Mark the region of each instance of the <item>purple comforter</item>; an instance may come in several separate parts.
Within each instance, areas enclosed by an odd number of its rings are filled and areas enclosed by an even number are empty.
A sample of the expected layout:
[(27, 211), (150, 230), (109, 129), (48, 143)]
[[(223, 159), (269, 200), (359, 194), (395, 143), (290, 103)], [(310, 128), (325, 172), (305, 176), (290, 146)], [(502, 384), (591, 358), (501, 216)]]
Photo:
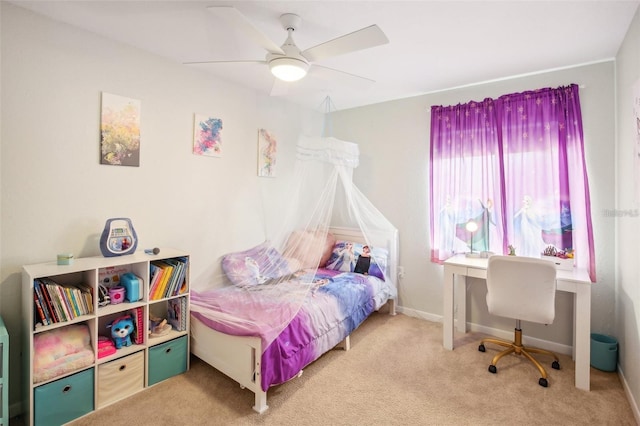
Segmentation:
[[(211, 328), (231, 335), (247, 335), (261, 337), (263, 344), (261, 368), (261, 388), (266, 391), (270, 386), (282, 383), (296, 376), (300, 370), (342, 341), (370, 315), (389, 299), (395, 297), (395, 288), (376, 277), (348, 272), (339, 273), (331, 270), (319, 269), (311, 282), (318, 283), (306, 292), (304, 301), (283, 297), (282, 293), (268, 292), (252, 292), (250, 304), (245, 302), (246, 290), (233, 286), (200, 292), (192, 291), (191, 295), (192, 315)], [(288, 283), (292, 286), (303, 285), (298, 283)]]

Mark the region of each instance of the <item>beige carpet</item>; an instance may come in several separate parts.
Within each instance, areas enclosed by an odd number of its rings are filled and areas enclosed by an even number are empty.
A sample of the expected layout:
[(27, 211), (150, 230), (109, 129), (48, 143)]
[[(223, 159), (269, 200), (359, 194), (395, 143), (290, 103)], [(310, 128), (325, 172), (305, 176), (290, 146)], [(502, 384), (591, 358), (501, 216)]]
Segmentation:
[(510, 356), (498, 363), (498, 374), (488, 373), (487, 368), (496, 349), (488, 347), (486, 354), (477, 351), (480, 334), (457, 335), (454, 352), (442, 349), (442, 325), (402, 315), (392, 316), (376, 312), (351, 336), (351, 351), (333, 350), (305, 369), (303, 376), (268, 391), (269, 410), (260, 416), (252, 410), (253, 394), (196, 358), (192, 358), (191, 369), (185, 374), (172, 378), (123, 401), (78, 420), (73, 425), (261, 425), (484, 425), (507, 424), (534, 425), (636, 425), (635, 420), (616, 373), (607, 373), (591, 368), (591, 392), (585, 392), (574, 388), (574, 365), (569, 357), (561, 355), (561, 371), (549, 369), (549, 388), (538, 386), (538, 372), (521, 357)]

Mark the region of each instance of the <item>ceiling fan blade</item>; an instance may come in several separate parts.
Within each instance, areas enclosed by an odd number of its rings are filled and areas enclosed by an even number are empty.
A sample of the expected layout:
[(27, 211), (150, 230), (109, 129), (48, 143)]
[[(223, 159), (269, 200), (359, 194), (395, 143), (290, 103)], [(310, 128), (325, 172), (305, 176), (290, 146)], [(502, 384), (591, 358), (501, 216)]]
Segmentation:
[(243, 33), (249, 38), (269, 52), (284, 55), (285, 53), (281, 48), (256, 27), (253, 24), (250, 20), (233, 7), (227, 6), (212, 6), (206, 8), (211, 12), (225, 20), (235, 28)]
[(237, 63), (251, 63), (266, 64), (267, 62), (263, 60), (235, 60), (231, 61), (219, 60), (214, 60), (212, 61), (202, 61), (184, 62), (183, 65), (191, 65), (208, 64), (212, 64)]
[(326, 67), (314, 64), (310, 67), (309, 76), (324, 80), (356, 90), (364, 90), (370, 88), (375, 82), (374, 80), (364, 77)]
[(377, 46), (390, 42), (387, 37), (377, 25), (370, 26), (323, 43), (305, 50), (301, 53), (308, 61), (315, 62), (327, 58)]

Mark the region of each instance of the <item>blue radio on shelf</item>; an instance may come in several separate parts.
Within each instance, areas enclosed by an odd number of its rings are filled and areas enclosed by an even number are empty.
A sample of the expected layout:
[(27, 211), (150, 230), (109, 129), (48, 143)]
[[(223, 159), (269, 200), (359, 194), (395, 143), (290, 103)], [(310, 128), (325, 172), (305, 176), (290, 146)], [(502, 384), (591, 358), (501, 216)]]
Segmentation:
[(120, 279), (120, 286), (125, 287), (125, 299), (129, 302), (134, 302), (142, 299), (142, 284), (141, 279), (131, 272), (123, 273)]

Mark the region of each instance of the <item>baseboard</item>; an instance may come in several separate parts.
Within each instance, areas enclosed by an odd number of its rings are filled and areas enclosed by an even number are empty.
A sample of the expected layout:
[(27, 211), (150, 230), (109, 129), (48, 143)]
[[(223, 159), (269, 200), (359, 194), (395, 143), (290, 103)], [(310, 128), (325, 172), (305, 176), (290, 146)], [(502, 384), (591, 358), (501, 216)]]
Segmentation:
[[(526, 336), (523, 336), (523, 343), (552, 351), (561, 354), (572, 355), (572, 346), (565, 345), (553, 342)], [(467, 323), (466, 329), (470, 331), (482, 333), (507, 340), (513, 340), (513, 330), (505, 330), (488, 327), (473, 323)], [(442, 316), (428, 313), (414, 309), (398, 306), (397, 311), (406, 315), (434, 322), (442, 322)], [(454, 326), (457, 326), (457, 320), (454, 320)]]
[[(572, 346), (562, 344), (545, 340), (523, 335), (523, 344), (548, 350), (559, 354), (572, 355)], [(467, 323), (467, 329), (470, 331), (483, 333), (506, 340), (513, 341), (514, 337), (514, 333), (513, 330), (508, 331), (484, 326), (472, 323)]]
[(624, 375), (624, 373), (619, 364), (617, 366), (617, 371), (624, 390), (637, 423), (640, 425), (640, 411), (638, 405), (635, 400), (628, 384)]
[(442, 322), (442, 316), (426, 313), (426, 312), (413, 309), (400, 306), (396, 305), (396, 311), (405, 315), (422, 319), (433, 322)]

